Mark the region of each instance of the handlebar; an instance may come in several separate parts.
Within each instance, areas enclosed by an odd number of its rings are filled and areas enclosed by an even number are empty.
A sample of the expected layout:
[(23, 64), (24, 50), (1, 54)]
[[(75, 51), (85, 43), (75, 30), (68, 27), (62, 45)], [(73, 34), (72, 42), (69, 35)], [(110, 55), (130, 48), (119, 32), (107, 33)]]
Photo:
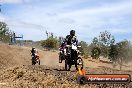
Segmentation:
[[(66, 45), (66, 47), (71, 47), (71, 45)], [(77, 46), (79, 48), (82, 46)]]
[(77, 46), (79, 48), (82, 46)]

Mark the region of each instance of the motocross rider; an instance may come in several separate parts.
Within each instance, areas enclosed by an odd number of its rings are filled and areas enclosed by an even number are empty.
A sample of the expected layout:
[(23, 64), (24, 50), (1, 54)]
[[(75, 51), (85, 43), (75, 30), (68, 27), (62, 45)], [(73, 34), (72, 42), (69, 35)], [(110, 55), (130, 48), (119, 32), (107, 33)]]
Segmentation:
[(78, 45), (78, 41), (75, 35), (75, 30), (71, 30), (70, 33), (70, 35), (67, 35), (65, 39), (61, 45), (60, 47), (61, 49), (66, 47), (64, 46), (66, 45), (71, 45), (72, 43), (76, 43), (74, 44)]
[[(72, 43), (76, 43), (74, 44), (78, 45), (78, 41), (76, 36), (75, 35), (75, 30), (71, 30), (70, 33), (70, 35), (67, 35), (65, 39), (62, 44), (61, 44), (59, 49), (63, 51), (66, 46), (67, 45), (71, 45)], [(69, 51), (70, 50), (66, 51), (69, 52)]]
[[(78, 45), (78, 41), (76, 36), (75, 35), (75, 30), (71, 30), (70, 33), (70, 35), (67, 35), (65, 39), (61, 45), (60, 48), (61, 50), (63, 48), (64, 49), (66, 45), (71, 45), (73, 42), (77, 47)], [(79, 70), (77, 68), (77, 64), (75, 64), (76, 70)], [(67, 49), (67, 53), (70, 53), (70, 50)]]
[(66, 43), (67, 41), (67, 45), (71, 45), (72, 43), (76, 43), (76, 45), (78, 45), (78, 41), (75, 35), (75, 30), (71, 30), (70, 33), (70, 35), (67, 35), (65, 41)]
[(39, 55), (37, 53), (39, 52), (34, 48), (36, 47), (33, 47), (31, 51), (32, 56)]

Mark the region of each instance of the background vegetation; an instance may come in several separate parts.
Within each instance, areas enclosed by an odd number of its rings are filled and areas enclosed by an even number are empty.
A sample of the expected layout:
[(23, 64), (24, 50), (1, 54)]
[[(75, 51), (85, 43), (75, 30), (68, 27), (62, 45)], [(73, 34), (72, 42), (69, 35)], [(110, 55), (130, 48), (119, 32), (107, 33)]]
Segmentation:
[(6, 23), (2, 22), (0, 22), (0, 41), (2, 42), (9, 43), (10, 41), (10, 39), (12, 35), (12, 31), (10, 30), (9, 29)]

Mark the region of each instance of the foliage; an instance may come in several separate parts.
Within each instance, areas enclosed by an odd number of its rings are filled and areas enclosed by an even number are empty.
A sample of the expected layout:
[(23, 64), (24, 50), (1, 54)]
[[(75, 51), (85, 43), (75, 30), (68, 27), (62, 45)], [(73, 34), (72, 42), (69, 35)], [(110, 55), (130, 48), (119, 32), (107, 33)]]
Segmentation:
[(114, 36), (111, 35), (110, 32), (106, 31), (102, 32), (100, 32), (99, 41), (100, 46), (101, 45), (108, 46), (113, 45), (115, 42)]
[(99, 45), (99, 41), (97, 37), (94, 37), (92, 43), (94, 46), (98, 46)]
[(109, 55), (109, 59), (114, 62), (117, 61), (118, 55), (118, 46), (116, 45), (112, 45), (110, 46)]
[(100, 55), (101, 51), (99, 47), (94, 47), (91, 52), (92, 52), (91, 58), (92, 57), (94, 59), (98, 59)]
[(11, 35), (12, 37), (12, 33), (9, 29), (6, 23), (2, 22), (0, 22), (0, 41), (5, 42), (9, 42), (10, 40)]
[(99, 40), (99, 44), (98, 44), (101, 50), (101, 56), (108, 57), (109, 53), (110, 46), (114, 44), (115, 42), (114, 36), (111, 35), (110, 32), (104, 31), (105, 32), (100, 32)]
[(87, 50), (88, 46), (86, 42), (82, 41), (80, 43), (79, 41), (79, 46), (81, 46), (79, 49), (82, 55), (86, 54), (87, 52)]
[(64, 40), (64, 39), (65, 38), (60, 36), (58, 40), (59, 44), (60, 46)]
[[(100, 35), (98, 37), (94, 37), (92, 43), (91, 44), (91, 48), (92, 46), (91, 51), (93, 51), (97, 46), (98, 48), (98, 49), (100, 53), (98, 53), (102, 56), (107, 57), (109, 56), (109, 52), (110, 46), (114, 44), (115, 43), (115, 39), (114, 38), (109, 32), (105, 31), (104, 32), (100, 32)], [(97, 53), (93, 52), (91, 54), (92, 56), (96, 54)], [(99, 56), (98, 54), (97, 56)], [(96, 58), (97, 58), (97, 57), (96, 56)]]
[(120, 66), (120, 71), (121, 69), (121, 67), (123, 63), (128, 63), (126, 62), (130, 61), (132, 56), (130, 52), (131, 52), (131, 46), (130, 41), (129, 43), (126, 39), (125, 41), (120, 41), (122, 42), (117, 43), (118, 55), (118, 62)]
[(132, 54), (132, 47), (129, 41), (125, 40), (126, 41), (121, 41), (121, 42), (114, 44), (116, 45), (111, 45), (110, 48), (109, 53), (109, 57), (113, 63), (113, 65), (117, 65), (117, 62), (120, 66), (120, 71), (122, 68), (122, 66), (123, 64), (128, 62), (132, 60), (131, 58), (132, 56), (131, 52)]
[(47, 36), (49, 37), (45, 40), (41, 41), (41, 46), (45, 48), (52, 49), (57, 49), (58, 47), (59, 46), (57, 37), (54, 37), (53, 33), (51, 36)]
[(79, 49), (81, 53), (82, 56), (85, 56), (83, 57), (87, 59), (89, 55), (89, 49), (88, 45), (85, 41), (81, 41), (80, 43), (79, 41), (79, 46), (81, 46)]

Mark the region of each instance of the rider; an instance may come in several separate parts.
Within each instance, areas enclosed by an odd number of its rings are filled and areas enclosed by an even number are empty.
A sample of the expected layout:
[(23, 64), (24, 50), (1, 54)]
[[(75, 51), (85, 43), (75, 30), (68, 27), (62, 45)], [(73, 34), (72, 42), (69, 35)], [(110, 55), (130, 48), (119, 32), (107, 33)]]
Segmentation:
[(32, 47), (31, 53), (33, 57), (34, 56), (38, 53), (36, 49), (34, 48), (36, 47)]
[[(61, 45), (60, 48), (62, 48), (60, 49), (65, 48), (66, 45), (70, 45), (74, 43), (76, 45), (78, 45), (78, 41), (76, 36), (75, 35), (75, 30), (71, 30), (70, 33), (70, 35), (67, 35), (64, 41)], [(70, 51), (71, 50), (67, 49), (67, 53), (70, 53)], [(75, 64), (76, 70), (77, 68), (77, 64)]]
[[(70, 33), (70, 35), (67, 35), (65, 39), (62, 44), (61, 43), (59, 50), (60, 48), (60, 51), (64, 52), (64, 50), (66, 47), (66, 45), (71, 45), (72, 43), (76, 43), (74, 44), (78, 45), (78, 41), (76, 36), (75, 35), (75, 30), (71, 30)], [(69, 53), (69, 50), (66, 51)]]
[(61, 49), (65, 47), (65, 45), (71, 45), (72, 43), (76, 43), (74, 44), (78, 45), (78, 41), (76, 36), (75, 35), (75, 30), (71, 30), (70, 33), (70, 35), (67, 35), (65, 39), (61, 45), (60, 47)]
[(76, 45), (78, 45), (78, 41), (76, 36), (75, 35), (75, 30), (71, 30), (70, 33), (70, 35), (67, 35), (65, 41), (66, 43), (67, 41), (67, 45), (71, 45), (72, 43), (76, 43)]

